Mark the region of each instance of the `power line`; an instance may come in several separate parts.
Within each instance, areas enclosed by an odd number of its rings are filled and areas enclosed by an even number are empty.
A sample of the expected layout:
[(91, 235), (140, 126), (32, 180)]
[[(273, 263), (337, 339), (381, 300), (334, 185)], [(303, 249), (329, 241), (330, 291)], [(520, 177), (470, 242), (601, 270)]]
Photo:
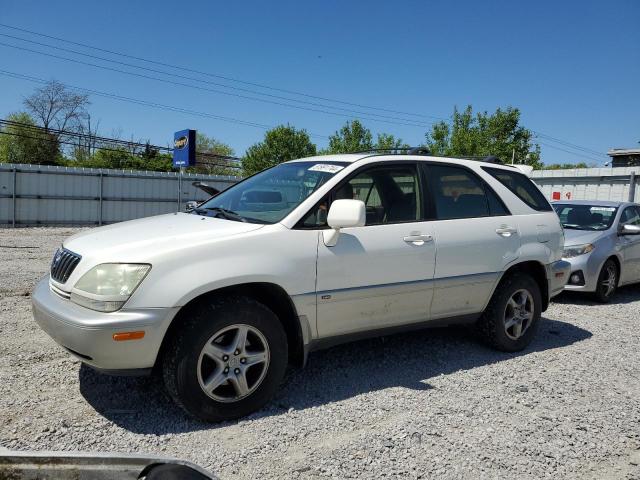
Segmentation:
[(539, 137), (545, 138), (549, 140), (566, 146), (574, 149), (583, 151), (588, 153), (592, 153), (598, 155), (604, 155), (604, 153), (585, 147), (580, 146), (551, 136), (537, 131), (532, 130), (533, 133)]
[(590, 156), (585, 153), (579, 153), (567, 150), (557, 146), (549, 144), (539, 141), (539, 143), (550, 148), (552, 148), (579, 157), (598, 162), (602, 162), (604, 160), (601, 158), (597, 158)]
[[(358, 118), (352, 115), (325, 110), (297, 105), (289, 104), (282, 102), (243, 95), (205, 87), (190, 84), (139, 73), (128, 71), (75, 59), (41, 51), (0, 42), (0, 46), (3, 46), (19, 50), (59, 59), (70, 62), (93, 67), (137, 77), (161, 82), (173, 85), (179, 86), (240, 98), (292, 108), (330, 115), (349, 118), (353, 119)], [(422, 128), (426, 125), (373, 118), (367, 118), (367, 120), (390, 124)]]
[[(261, 95), (280, 100), (296, 102), (317, 107), (338, 110), (361, 116), (374, 117), (405, 122), (409, 122), (425, 128), (433, 123), (425, 123), (410, 119), (386, 115), (377, 114), (369, 112), (365, 112), (313, 102), (260, 92), (254, 90), (238, 87), (228, 85), (179, 74), (172, 73), (129, 63), (89, 54), (75, 50), (56, 46), (49, 44), (2, 33), (0, 35), (6, 37), (16, 40), (29, 43), (86, 57), (138, 69), (178, 78), (235, 90), (256, 95)], [(44, 52), (40, 52), (29, 50), (35, 53), (45, 54)], [(11, 46), (14, 48), (21, 48), (16, 46)]]
[[(363, 115), (380, 117), (399, 121), (392, 121), (364, 117), (370, 120), (399, 125), (427, 128), (427, 124), (419, 123), (415, 121), (366, 112), (362, 112), (284, 97), (278, 96), (181, 75), (171, 73), (96, 56), (40, 42), (0, 33), (3, 36), (96, 59), (175, 77), (222, 87), (288, 101), (292, 101), (327, 108), (331, 108)], [(181, 86), (257, 101), (332, 115), (355, 118), (351, 115), (347, 115), (329, 111), (304, 107), (211, 89), (127, 71), (104, 66), (27, 48), (0, 42), (3, 46), (85, 65)], [(88, 48), (171, 68), (184, 70), (237, 82), (303, 96), (372, 109), (386, 110), (359, 104), (354, 104), (277, 88), (231, 78), (151, 60), (63, 39), (0, 23), (0, 26)], [(543, 133), (532, 130), (537, 136), (581, 152), (580, 154), (541, 142), (544, 145), (570, 154), (586, 156), (584, 153), (605, 156), (600, 152), (574, 144)], [(395, 113), (440, 119), (440, 117), (388, 110)], [(243, 122), (248, 125), (253, 122)]]
[[(205, 118), (209, 118), (226, 122), (268, 130), (274, 128), (274, 126), (247, 121), (235, 118), (222, 116), (200, 111), (192, 110), (174, 106), (119, 95), (67, 84), (62, 84), (69, 88), (81, 92), (89, 93), (97, 96), (140, 105), (158, 109), (197, 116)], [(4, 70), (0, 70), (0, 75), (3, 75), (36, 83), (43, 84), (47, 84), (48, 80)], [(309, 136), (327, 139), (328, 136), (308, 132)]]
[[(280, 92), (345, 105), (397, 114), (448, 121), (443, 117), (389, 109), (358, 103), (349, 102), (302, 92), (274, 87), (254, 82), (250, 82), (235, 78), (194, 69), (185, 66), (181, 66), (115, 51), (42, 33), (1, 23), (1, 27), (77, 46), (148, 63), (169, 68), (198, 74), (268, 90)], [(572, 149), (603, 156), (603, 153), (581, 146), (532, 130), (536, 134), (553, 142), (558, 143)], [(5, 36), (35, 43), (34, 41), (3, 34)], [(226, 85), (220, 85), (226, 88), (237, 89), (237, 87)], [(296, 99), (286, 99), (289, 101), (302, 102)], [(51, 48), (63, 48), (42, 44)], [(574, 154), (573, 152), (556, 148), (559, 150)], [(161, 72), (167, 75), (177, 75), (166, 72)], [(255, 92), (260, 95), (269, 95), (261, 92)], [(122, 63), (113, 60), (103, 59), (107, 61)], [(79, 52), (75, 52), (81, 55), (90, 56)], [(132, 66), (136, 68), (145, 68), (138, 66)], [(371, 116), (376, 114), (367, 113)], [(335, 109), (336, 107), (326, 106)], [(197, 80), (203, 82), (205, 80)]]
[(320, 100), (346, 105), (391, 113), (441, 120), (445, 118), (430, 115), (407, 112), (372, 106), (359, 103), (355, 103), (291, 90), (274, 87), (258, 83), (246, 81), (222, 75), (198, 70), (183, 66), (178, 66), (163, 62), (148, 59), (124, 53), (106, 49), (45, 34), (9, 25), (0, 23), (0, 26), (6, 28), (38, 36), (55, 40), (69, 44), (128, 58), (148, 63), (207, 76), (269, 90)]

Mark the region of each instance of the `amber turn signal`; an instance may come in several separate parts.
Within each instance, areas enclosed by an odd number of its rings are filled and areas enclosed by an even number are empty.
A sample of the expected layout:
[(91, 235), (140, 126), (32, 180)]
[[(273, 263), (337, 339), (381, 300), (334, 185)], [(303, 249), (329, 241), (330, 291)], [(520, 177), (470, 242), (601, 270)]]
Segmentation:
[(131, 332), (122, 332), (113, 334), (113, 341), (117, 341), (136, 340), (144, 338), (145, 332), (143, 331), (133, 331)]

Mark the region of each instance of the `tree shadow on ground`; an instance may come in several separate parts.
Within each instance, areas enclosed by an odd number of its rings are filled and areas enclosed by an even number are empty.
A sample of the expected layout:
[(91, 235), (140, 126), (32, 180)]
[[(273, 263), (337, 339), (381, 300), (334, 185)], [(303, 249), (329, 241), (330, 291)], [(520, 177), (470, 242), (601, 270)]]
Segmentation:
[[(591, 332), (562, 321), (543, 319), (537, 336), (530, 346), (522, 352), (506, 353), (493, 350), (482, 345), (466, 328), (430, 329), (366, 340), (338, 346), (312, 354), (306, 368), (292, 373), (275, 398), (266, 407), (246, 418), (255, 419), (285, 413), (291, 407), (300, 410), (349, 398), (368, 392), (394, 387), (403, 387), (415, 390), (426, 390), (432, 388), (427, 382), (430, 378), (504, 361), (535, 352), (566, 347), (591, 337)], [(83, 365), (79, 371), (80, 393), (99, 414), (130, 432), (158, 435), (216, 428), (234, 423), (209, 424), (193, 419), (172, 403), (164, 391), (161, 379), (157, 377), (115, 377), (101, 374)]]

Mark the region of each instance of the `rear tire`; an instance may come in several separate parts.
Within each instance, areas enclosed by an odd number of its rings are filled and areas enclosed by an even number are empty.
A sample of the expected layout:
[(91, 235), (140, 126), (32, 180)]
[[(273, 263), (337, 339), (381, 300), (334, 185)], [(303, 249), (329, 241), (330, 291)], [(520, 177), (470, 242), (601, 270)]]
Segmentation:
[(530, 344), (536, 333), (540, 320), (542, 308), (541, 294), (539, 286), (532, 277), (524, 273), (516, 273), (508, 276), (501, 281), (483, 314), (477, 323), (477, 328), (481, 337), (485, 343), (496, 349), (508, 352), (514, 352), (522, 350)]
[(248, 297), (231, 297), (198, 304), (185, 313), (189, 318), (175, 331), (163, 356), (162, 370), (166, 389), (175, 402), (191, 415), (203, 420), (213, 422), (236, 419), (256, 411), (271, 399), (281, 383), (288, 361), (287, 338), (278, 317), (267, 307)]
[(597, 282), (596, 290), (593, 295), (596, 301), (603, 303), (609, 303), (616, 291), (618, 282), (619, 274), (617, 265), (615, 261), (610, 258), (603, 264)]

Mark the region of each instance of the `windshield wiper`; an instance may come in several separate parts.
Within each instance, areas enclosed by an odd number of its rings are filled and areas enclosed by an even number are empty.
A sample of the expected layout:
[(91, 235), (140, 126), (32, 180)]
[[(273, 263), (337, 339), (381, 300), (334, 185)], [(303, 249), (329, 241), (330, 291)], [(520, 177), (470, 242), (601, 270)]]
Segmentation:
[(215, 212), (221, 214), (223, 218), (230, 220), (238, 221), (247, 223), (247, 219), (243, 217), (235, 212), (226, 209), (221, 207), (206, 207), (200, 210), (214, 211)]

